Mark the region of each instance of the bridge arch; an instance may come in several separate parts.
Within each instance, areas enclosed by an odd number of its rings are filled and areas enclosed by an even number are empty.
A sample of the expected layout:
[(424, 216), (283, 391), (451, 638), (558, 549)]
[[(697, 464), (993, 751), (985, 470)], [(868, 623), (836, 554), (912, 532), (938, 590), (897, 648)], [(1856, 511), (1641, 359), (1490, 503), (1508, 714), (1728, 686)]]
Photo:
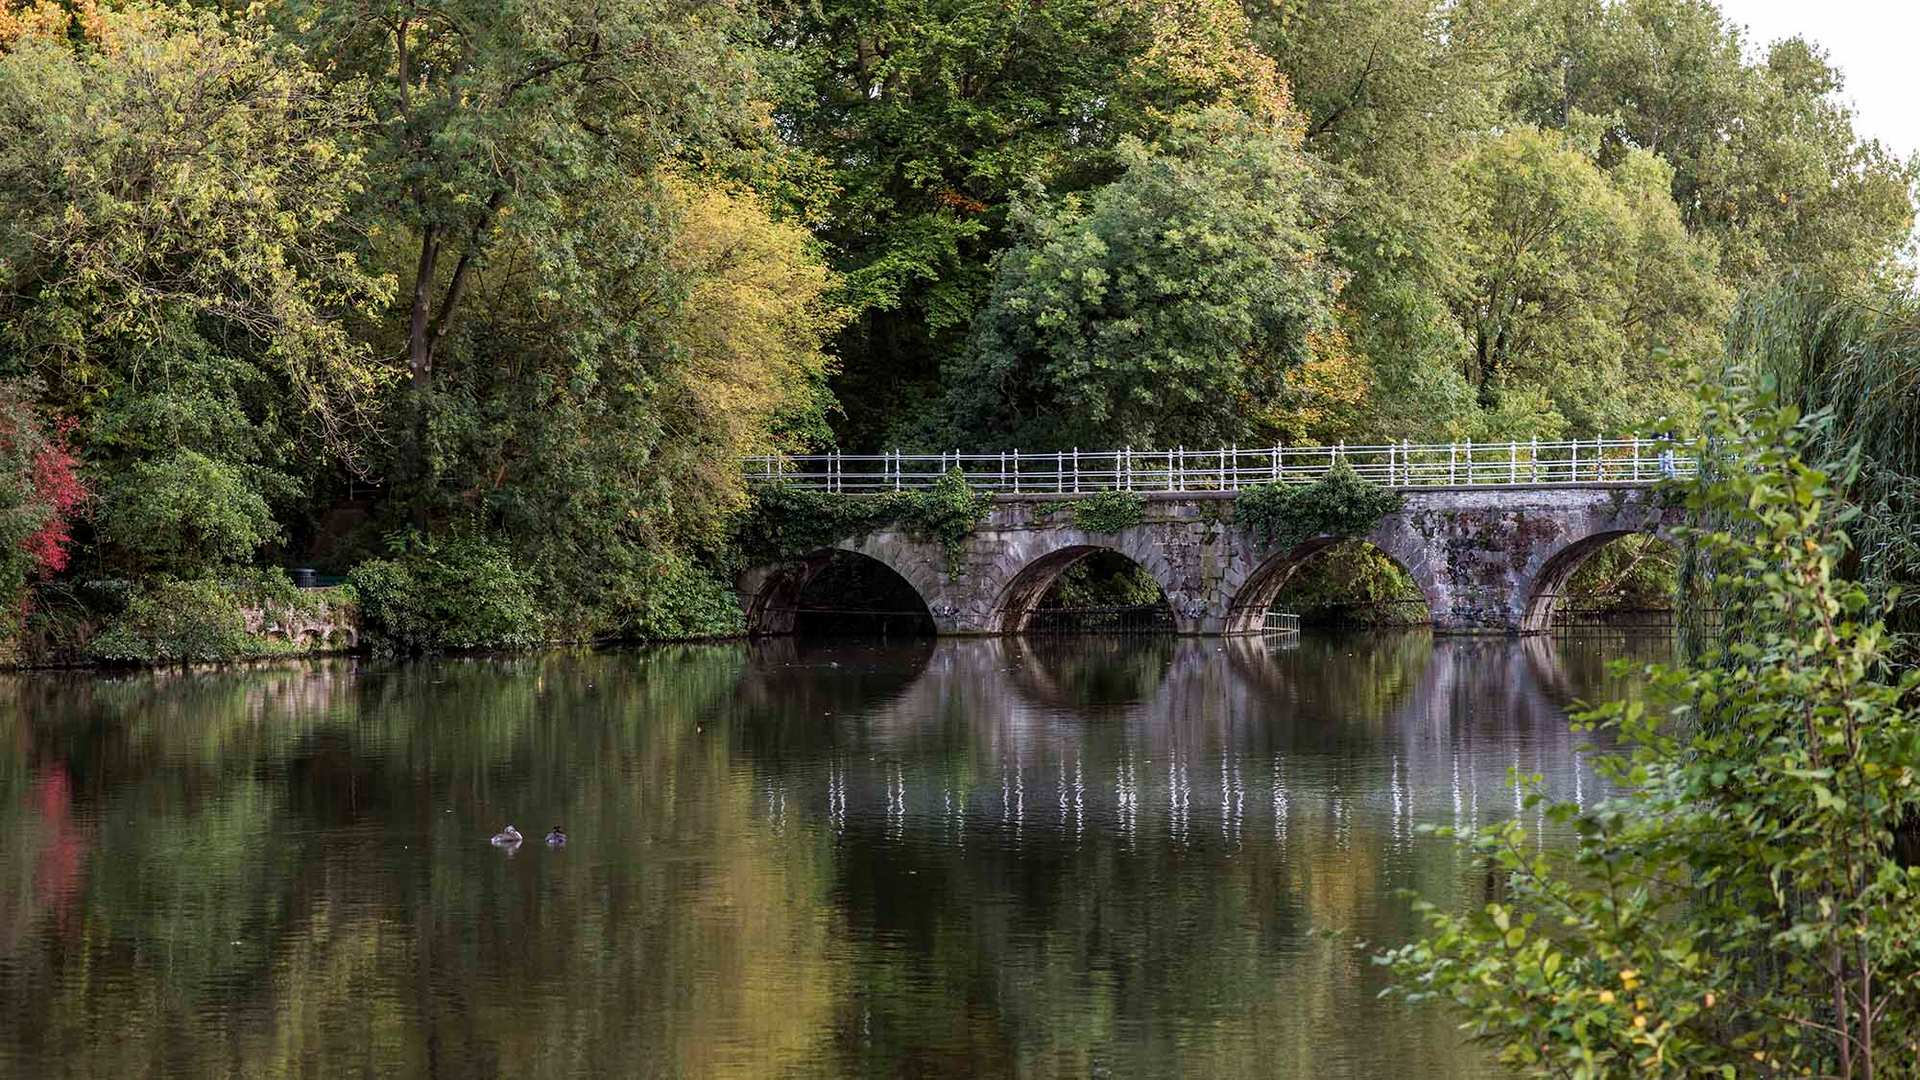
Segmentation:
[(1536, 556), (1531, 572), (1520, 578), (1524, 595), (1516, 597), (1520, 617), (1519, 632), (1523, 634), (1541, 633), (1551, 629), (1553, 617), (1569, 581), (1590, 558), (1613, 543), (1629, 536), (1644, 535), (1671, 542), (1673, 538), (1667, 527), (1657, 526), (1629, 528), (1605, 528), (1572, 538)]
[(1102, 544), (1077, 531), (1073, 535), (1060, 537), (1061, 542), (1040, 554), (1031, 555), (1012, 572), (998, 591), (991, 609), (987, 630), (997, 633), (1020, 633), (1028, 630), (1032, 619), (1044, 599), (1070, 569), (1102, 554), (1114, 556), (1145, 571), (1154, 582), (1174, 624), (1178, 626), (1180, 613), (1174, 602), (1174, 590), (1170, 589), (1165, 560), (1157, 553), (1138, 544)]
[(1315, 537), (1286, 550), (1272, 553), (1258, 563), (1232, 591), (1225, 618), (1225, 632), (1229, 634), (1258, 633), (1262, 628), (1265, 614), (1298, 570), (1318, 556), (1341, 544), (1361, 543), (1384, 555), (1410, 577), (1419, 589), (1431, 617), (1440, 595), (1424, 558), (1416, 551), (1397, 550), (1396, 536), (1375, 534), (1361, 537), (1326, 535)]
[(847, 542), (815, 550), (792, 560), (750, 571), (739, 584), (747, 633), (751, 636), (788, 635), (805, 629), (808, 615), (822, 608), (822, 598), (811, 594), (829, 583), (836, 568), (851, 568), (873, 575), (888, 593), (903, 598), (911, 595), (912, 601), (897, 604), (902, 615), (918, 616), (930, 634), (935, 626), (930, 593), (911, 564), (898, 566), (885, 549), (868, 550), (869, 545)]

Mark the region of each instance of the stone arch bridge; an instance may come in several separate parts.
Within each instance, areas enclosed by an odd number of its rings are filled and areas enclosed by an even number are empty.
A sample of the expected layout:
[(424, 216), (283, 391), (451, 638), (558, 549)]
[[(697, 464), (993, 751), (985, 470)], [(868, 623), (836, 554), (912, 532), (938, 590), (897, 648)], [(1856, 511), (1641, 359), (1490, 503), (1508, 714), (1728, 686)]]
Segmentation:
[[(786, 563), (752, 568), (735, 582), (753, 634), (791, 633), (801, 592), (837, 550), (852, 552), (885, 565), (913, 587), (942, 634), (1017, 634), (1056, 578), (1071, 564), (1100, 549), (1121, 553), (1150, 572), (1167, 596), (1179, 632), (1206, 635), (1255, 633), (1293, 569), (1324, 548), (1350, 537), (1321, 536), (1286, 550), (1260, 544), (1247, 527), (1235, 525), (1231, 492), (1146, 492), (1143, 522), (1113, 534), (1088, 533), (1046, 504), (1074, 496), (1003, 494), (951, 566), (945, 549), (890, 528), (853, 537)], [(1650, 482), (1407, 488), (1402, 507), (1362, 538), (1399, 563), (1420, 586), (1437, 632), (1527, 634), (1547, 630), (1562, 586), (1587, 557), (1616, 538), (1635, 533), (1665, 534), (1680, 520), (1681, 508), (1667, 505)]]

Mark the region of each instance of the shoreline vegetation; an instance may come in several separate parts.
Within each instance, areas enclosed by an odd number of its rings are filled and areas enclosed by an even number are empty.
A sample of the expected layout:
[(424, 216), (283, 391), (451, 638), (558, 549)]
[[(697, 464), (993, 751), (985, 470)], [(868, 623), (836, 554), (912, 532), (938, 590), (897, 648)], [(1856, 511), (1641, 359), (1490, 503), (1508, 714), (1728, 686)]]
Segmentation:
[[(384, 20), (354, 4), (0, 0), (0, 424), (0, 636), (12, 656), (162, 662), (246, 653), (265, 599), (295, 612), (280, 566), (351, 582), (365, 638), (402, 653), (604, 639), (673, 640), (739, 632), (731, 584), (783, 494), (752, 489), (739, 461), (786, 452), (1586, 438), (1601, 433), (1690, 437), (1724, 365), (1757, 357), (1804, 412), (1840, 408), (1833, 437), (1864, 448), (1860, 494), (1881, 521), (1908, 522), (1916, 467), (1902, 433), (1916, 167), (1855, 133), (1840, 73), (1806, 40), (1753, 43), (1712, 4), (1663, 0), (1371, 0), (1337, 5), (1069, 0), (1035, 16), (981, 0), (935, 10), (913, 0), (798, 6), (743, 1), (423, 0)], [(1403, 574), (1365, 549), (1330, 556), (1295, 582), (1299, 607), (1384, 609), (1407, 597)], [(1641, 606), (1687, 574), (1687, 555), (1617, 548), (1582, 570), (1593, 598)], [(1898, 527), (1859, 547), (1860, 572), (1890, 586), (1920, 567)], [(942, 505), (895, 508), (952, 549), (968, 492)], [(1133, 596), (1140, 582), (1074, 580), (1084, 596)], [(1118, 501), (1077, 511), (1111, 525), (1131, 511)], [(1854, 363), (1841, 339), (1871, 341), (1874, 363)]]

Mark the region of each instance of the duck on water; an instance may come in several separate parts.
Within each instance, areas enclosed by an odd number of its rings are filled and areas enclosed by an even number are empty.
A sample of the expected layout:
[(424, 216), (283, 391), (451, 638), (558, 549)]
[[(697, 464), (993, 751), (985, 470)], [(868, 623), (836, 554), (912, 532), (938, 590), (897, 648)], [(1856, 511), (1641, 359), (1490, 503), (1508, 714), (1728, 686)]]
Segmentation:
[(523, 841), (524, 837), (512, 824), (508, 824), (503, 831), (492, 836), (490, 841), (494, 846), (505, 847), (513, 847), (518, 845)]

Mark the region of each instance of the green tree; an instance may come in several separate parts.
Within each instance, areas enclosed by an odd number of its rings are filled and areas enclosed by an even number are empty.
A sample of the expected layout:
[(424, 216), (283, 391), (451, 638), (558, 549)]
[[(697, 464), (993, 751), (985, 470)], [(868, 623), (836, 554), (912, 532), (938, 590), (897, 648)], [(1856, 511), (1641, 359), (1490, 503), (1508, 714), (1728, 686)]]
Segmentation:
[(1009, 243), (1013, 201), (1033, 185), (1056, 195), (1085, 190), (1110, 179), (1121, 166), (1115, 150), (1128, 135), (1152, 140), (1181, 109), (1231, 103), (1263, 119), (1278, 119), (1286, 100), (1269, 62), (1248, 44), (1243, 14), (1231, 1), (1068, 0), (1058, 4), (1011, 6), (987, 0), (836, 0), (821, 5), (796, 5), (772, 27), (771, 41), (789, 63), (780, 99), (781, 125), (801, 147), (826, 163), (830, 194), (819, 207), (821, 226), (858, 317), (838, 341), (843, 371), (834, 386), (848, 407), (841, 442), (870, 448), (888, 432), (910, 432), (918, 403), (932, 399), (943, 363), (963, 346), (975, 312), (992, 289), (992, 257)]
[(994, 292), (979, 316), (966, 357), (950, 379), (957, 428), (969, 442), (1046, 448), (1075, 445), (1213, 445), (1262, 437), (1267, 428), (1265, 409), (1320, 340), (1330, 335), (1339, 274), (1328, 255), (1320, 224), (1331, 212), (1330, 189), (1311, 160), (1298, 150), (1298, 133), (1221, 106), (1181, 119), (1157, 145), (1128, 140), (1119, 149), (1125, 172), (1086, 197), (1068, 197), (1025, 213), (1023, 239), (998, 260)]
[[(1510, 437), (1628, 431), (1664, 416), (1677, 420), (1690, 411), (1701, 363), (1716, 347), (1716, 336), (1732, 297), (1716, 276), (1713, 248), (1688, 235), (1667, 192), (1669, 169), (1649, 153), (1629, 153), (1607, 172), (1557, 134), (1522, 128), (1485, 140), (1457, 166), (1463, 210), (1463, 270), (1449, 301), (1469, 346), (1463, 364), (1484, 409), (1514, 425), (1490, 433)], [(1515, 399), (1544, 402), (1546, 412), (1531, 404), (1522, 412), (1503, 411)]]
[[(290, 470), (327, 456), (356, 461), (382, 375), (370, 349), (348, 331), (349, 312), (379, 309), (391, 286), (358, 258), (359, 226), (347, 211), (366, 174), (351, 141), (365, 119), (351, 95), (335, 92), (255, 22), (134, 7), (91, 13), (88, 36), (76, 43), (64, 33), (24, 33), (0, 57), (0, 220), (0, 368), (39, 376), (47, 405), (80, 421), (76, 436), (106, 495), (98, 515), (108, 543), (183, 545), (176, 555), (220, 533), (208, 555), (241, 561), (276, 531), (264, 508), (297, 488)], [(189, 512), (207, 515), (189, 539), (144, 531), (182, 523)], [(294, 439), (303, 442), (306, 463), (290, 464)], [(146, 555), (121, 545), (129, 561), (149, 566)], [(195, 490), (195, 477), (220, 481)]]
[(1689, 228), (1720, 240), (1731, 278), (1749, 284), (1781, 265), (1803, 267), (1854, 285), (1897, 270), (1891, 260), (1907, 242), (1913, 219), (1914, 165), (1855, 135), (1849, 110), (1841, 101), (1842, 77), (1818, 49), (1798, 37), (1775, 43), (1758, 62), (1749, 61), (1740, 33), (1715, 4), (1701, 0), (1551, 0), (1536, 7), (1532, 19), (1537, 47), (1527, 55), (1511, 104), (1518, 117), (1544, 126), (1575, 128), (1597, 121), (1604, 136), (1603, 163), (1637, 150), (1652, 152), (1672, 166), (1671, 191)]
[(367, 85), (380, 133), (367, 152), (371, 173), (363, 211), (379, 233), (374, 249), (404, 285), (408, 310), (364, 328), (383, 354), (405, 358), (407, 390), (385, 402), (393, 437), (380, 525), (429, 535), (482, 533), (539, 577), (547, 619), (569, 637), (660, 627), (658, 590), (689, 588), (689, 555), (719, 546), (723, 521), (746, 499), (737, 459), (819, 436), (826, 407), (824, 339), (839, 327), (836, 287), (807, 232), (736, 178), (776, 180), (785, 160), (775, 150), (758, 79), (754, 12), (726, 1), (628, 0), (588, 6), (544, 0), (286, 5), (283, 23), (341, 79)]
[(364, 81), (379, 136), (369, 144), (369, 207), (384, 230), (388, 255), (402, 258), (401, 279), (408, 309), (396, 335), (412, 385), (427, 391), (447, 335), (465, 314), (474, 276), (499, 250), (517, 241), (539, 253), (540, 269), (556, 291), (572, 285), (581, 200), (608, 196), (608, 176), (643, 176), (676, 157), (718, 152), (734, 141), (754, 141), (763, 111), (755, 105), (752, 53), (741, 45), (753, 25), (748, 13), (724, 0), (622, 0), (589, 6), (557, 0), (352, 0), (343, 4), (292, 0), (276, 7), (277, 18), (339, 80)]
[(1290, 82), (1306, 122), (1305, 148), (1326, 164), (1348, 193), (1343, 212), (1331, 225), (1330, 244), (1350, 280), (1342, 295), (1342, 324), (1356, 354), (1366, 359), (1373, 385), (1361, 432), (1339, 432), (1350, 437), (1428, 438), (1469, 433), (1477, 404), (1458, 361), (1466, 345), (1445, 301), (1460, 273), (1462, 207), (1454, 167), (1461, 147), (1505, 122), (1505, 99), (1526, 40), (1512, 2), (1437, 3), (1433, 0), (1357, 0), (1335, 4), (1301, 0), (1268, 0), (1247, 4), (1255, 38)]

